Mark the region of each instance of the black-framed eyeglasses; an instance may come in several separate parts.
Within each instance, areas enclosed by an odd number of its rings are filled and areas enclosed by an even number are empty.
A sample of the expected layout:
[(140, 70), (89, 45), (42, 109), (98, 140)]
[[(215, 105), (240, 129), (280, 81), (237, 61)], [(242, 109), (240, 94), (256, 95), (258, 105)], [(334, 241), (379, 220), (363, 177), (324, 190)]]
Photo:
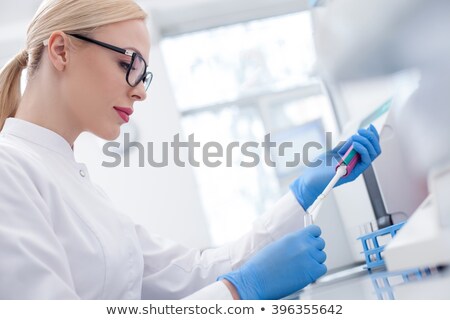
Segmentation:
[(142, 56), (138, 53), (131, 50), (120, 48), (113, 45), (109, 44), (93, 39), (77, 34), (73, 34), (67, 33), (71, 36), (100, 46), (131, 57), (131, 60), (127, 67), (126, 76), (126, 80), (128, 84), (132, 87), (136, 86), (142, 81), (144, 84), (145, 90), (147, 90), (152, 80), (153, 76), (152, 72), (148, 70), (147, 64)]

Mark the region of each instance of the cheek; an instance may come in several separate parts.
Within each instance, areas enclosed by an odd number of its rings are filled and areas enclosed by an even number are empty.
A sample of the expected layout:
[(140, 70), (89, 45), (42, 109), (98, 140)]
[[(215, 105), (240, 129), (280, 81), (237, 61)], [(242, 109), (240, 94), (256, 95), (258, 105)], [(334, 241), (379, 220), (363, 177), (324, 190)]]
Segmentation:
[(117, 65), (115, 61), (103, 61), (101, 68), (100, 69), (100, 65), (97, 69), (97, 74), (93, 77), (94, 81), (91, 80), (90, 82), (96, 89), (96, 93), (104, 98), (109, 99), (113, 99), (118, 96), (125, 92), (127, 86), (126, 77), (126, 72), (122, 71)]
[(95, 93), (102, 84), (102, 67), (93, 61), (87, 59), (84, 61), (78, 62), (71, 73), (70, 81), (68, 89), (71, 91), (71, 95), (74, 101), (81, 102), (86, 102), (86, 100), (92, 99), (95, 97)]
[(94, 108), (97, 109), (106, 104), (112, 103), (115, 97), (121, 94), (126, 84), (125, 74), (116, 68), (113, 62), (109, 61), (100, 61), (91, 67), (83, 70), (80, 70), (78, 82), (80, 87), (77, 93), (78, 97)]
[(125, 81), (126, 73), (119, 68), (119, 61), (108, 55), (104, 54), (91, 54), (86, 56), (82, 61), (77, 61), (77, 67), (80, 67), (74, 72), (78, 72), (81, 81), (83, 81), (93, 89), (99, 90), (109, 86), (113, 86), (119, 84), (120, 80)]
[(66, 87), (66, 96), (68, 104), (72, 114), (87, 127), (101, 127), (115, 118), (115, 114), (110, 112), (115, 104), (122, 103), (124, 97), (127, 93), (126, 73), (121, 70), (114, 59), (108, 56), (89, 56), (76, 62), (76, 67), (72, 70), (69, 82)]

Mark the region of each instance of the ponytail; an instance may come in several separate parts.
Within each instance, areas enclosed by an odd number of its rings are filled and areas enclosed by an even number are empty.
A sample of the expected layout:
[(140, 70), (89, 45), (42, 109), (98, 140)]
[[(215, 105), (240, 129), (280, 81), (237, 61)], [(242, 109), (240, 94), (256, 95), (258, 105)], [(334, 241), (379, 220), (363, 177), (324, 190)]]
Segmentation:
[(26, 50), (23, 50), (6, 64), (0, 71), (0, 130), (2, 129), (6, 118), (14, 116), (20, 101), (21, 97), (20, 81), (21, 79), (22, 70), (27, 67), (28, 61), (28, 54)]

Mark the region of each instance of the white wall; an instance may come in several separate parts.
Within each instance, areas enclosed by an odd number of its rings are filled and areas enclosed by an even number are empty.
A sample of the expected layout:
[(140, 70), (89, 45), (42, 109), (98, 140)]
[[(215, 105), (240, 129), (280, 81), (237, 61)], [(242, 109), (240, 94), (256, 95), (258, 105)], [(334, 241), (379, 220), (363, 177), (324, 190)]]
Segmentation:
[(345, 117), (344, 122), (345, 120), (344, 129), (347, 124), (359, 120), (365, 117), (387, 100), (395, 94), (397, 85), (394, 77), (380, 77), (380, 78), (365, 80), (360, 80), (353, 82), (344, 83), (339, 85), (339, 89), (343, 105)]

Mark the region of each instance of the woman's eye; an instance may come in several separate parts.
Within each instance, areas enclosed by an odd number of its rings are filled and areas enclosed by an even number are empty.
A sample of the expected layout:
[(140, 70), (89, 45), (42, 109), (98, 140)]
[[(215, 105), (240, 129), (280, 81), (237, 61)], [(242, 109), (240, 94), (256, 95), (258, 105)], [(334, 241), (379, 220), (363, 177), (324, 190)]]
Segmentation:
[(130, 66), (130, 64), (125, 62), (120, 62), (120, 67), (126, 71), (128, 71), (128, 70)]

